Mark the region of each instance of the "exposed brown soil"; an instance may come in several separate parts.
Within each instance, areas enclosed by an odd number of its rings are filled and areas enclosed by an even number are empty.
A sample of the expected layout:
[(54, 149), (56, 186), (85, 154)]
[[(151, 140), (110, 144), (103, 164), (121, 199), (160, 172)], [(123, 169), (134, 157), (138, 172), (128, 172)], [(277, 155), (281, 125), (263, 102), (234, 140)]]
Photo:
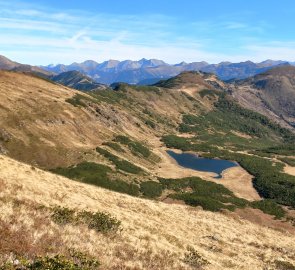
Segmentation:
[(276, 220), (273, 216), (263, 213), (261, 210), (257, 209), (250, 208), (247, 208), (243, 209), (237, 209), (235, 212), (238, 216), (244, 219), (259, 225), (271, 228), (283, 232), (287, 232), (291, 233), (295, 235), (295, 227), (293, 226), (288, 222), (284, 222), (280, 220)]

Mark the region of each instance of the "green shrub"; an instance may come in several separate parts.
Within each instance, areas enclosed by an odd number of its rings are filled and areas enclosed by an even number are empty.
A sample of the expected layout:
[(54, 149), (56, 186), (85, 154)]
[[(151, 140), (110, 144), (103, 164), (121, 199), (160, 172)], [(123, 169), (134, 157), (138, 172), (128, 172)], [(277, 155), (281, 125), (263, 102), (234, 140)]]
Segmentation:
[(156, 124), (152, 121), (148, 119), (146, 119), (145, 122), (146, 125), (154, 129), (156, 128)]
[(167, 135), (162, 137), (162, 140), (168, 148), (176, 148), (181, 150), (184, 151), (192, 150), (192, 145), (190, 141), (186, 138), (179, 137), (175, 135)]
[(262, 210), (263, 212), (274, 216), (279, 219), (285, 216), (285, 212), (283, 208), (273, 201), (273, 200), (266, 199), (264, 200), (251, 202), (251, 207)]
[(94, 184), (98, 183), (101, 180), (108, 179), (108, 173), (112, 172), (111, 168), (105, 165), (99, 164), (92, 162), (83, 162), (76, 165), (65, 168), (60, 168), (52, 169), (51, 171), (58, 174), (68, 177), (68, 178), (80, 180), (83, 182)]
[(60, 225), (64, 225), (69, 223), (74, 225), (83, 224), (87, 225), (89, 229), (93, 229), (99, 232), (107, 233), (112, 232), (117, 232), (120, 228), (121, 222), (107, 213), (101, 212), (95, 212), (95, 213), (88, 211), (77, 211), (64, 207), (57, 206), (52, 209), (52, 213), (51, 217), (54, 222)]
[(112, 142), (106, 142), (102, 144), (105, 145), (109, 147), (118, 152), (120, 152), (124, 153), (125, 151), (118, 143)]
[(69, 223), (73, 223), (75, 220), (75, 211), (71, 209), (64, 207), (63, 207), (58, 206), (53, 208), (53, 212), (51, 216), (52, 220), (56, 223), (62, 225), (68, 224)]
[(71, 98), (66, 99), (65, 101), (76, 107), (80, 107), (79, 106), (83, 107), (87, 107), (87, 106), (83, 100), (84, 100), (88, 99), (82, 95), (78, 94), (77, 94)]
[(124, 171), (128, 173), (135, 174), (139, 174), (143, 172), (143, 170), (139, 167), (133, 164), (128, 161), (124, 160), (116, 160), (118, 161), (114, 161), (114, 165), (115, 164), (117, 169), (120, 170)]
[(77, 256), (70, 258), (66, 258), (65, 256), (59, 255), (55, 255), (57, 256), (51, 257), (47, 256), (38, 258), (32, 263), (27, 266), (27, 269), (36, 270), (45, 270), (43, 269), (50, 270), (91, 270), (98, 269), (100, 263), (96, 260), (83, 257), (81, 258)]
[(141, 156), (147, 158), (151, 155), (151, 151), (145, 146), (139, 142), (131, 140), (129, 137), (121, 135), (115, 137), (114, 141), (126, 145), (134, 155)]
[(121, 159), (107, 151), (107, 150), (98, 147), (97, 146), (96, 151), (111, 161), (116, 167), (116, 169), (120, 170), (133, 174), (138, 174), (143, 172), (143, 170), (139, 167), (133, 164), (126, 160)]
[(280, 158), (278, 159), (285, 163), (289, 165), (290, 166), (295, 167), (295, 159), (291, 158)]
[(121, 180), (111, 180), (108, 175), (112, 170), (107, 166), (91, 162), (83, 162), (75, 166), (71, 166), (67, 168), (58, 168), (51, 170), (53, 172), (75, 180), (78, 180), (84, 183), (95, 185), (101, 187), (118, 192), (128, 194), (134, 196), (139, 196), (139, 187), (136, 185), (127, 183)]
[(238, 198), (229, 190), (222, 185), (212, 182), (203, 180), (197, 177), (186, 177), (188, 178), (176, 179), (160, 179), (160, 182), (165, 189), (174, 190), (176, 193), (170, 195), (171, 198), (184, 201), (187, 204), (193, 206), (202, 206), (203, 209), (211, 211), (219, 211), (222, 209), (234, 210), (237, 207), (245, 207), (248, 203), (245, 199)]
[(140, 190), (143, 195), (144, 196), (150, 198), (154, 198), (158, 197), (162, 194), (163, 188), (161, 184), (153, 181), (145, 181), (147, 182), (142, 182), (140, 185)]
[(98, 103), (102, 101), (111, 104), (119, 103), (123, 100), (127, 100), (130, 101), (127, 97), (125, 88), (127, 87), (124, 85), (118, 87), (121, 88), (117, 90), (119, 91), (109, 90), (111, 89), (105, 90), (103, 90), (93, 91), (89, 93), (97, 102)]
[(94, 213), (87, 211), (84, 211), (77, 213), (77, 220), (87, 224), (90, 229), (94, 229), (98, 232), (105, 232), (103, 233), (110, 232), (116, 232), (120, 229), (121, 223), (120, 221), (110, 215), (110, 214), (102, 212), (98, 212)]
[(39, 256), (32, 259), (22, 258), (16, 258), (15, 261), (18, 261), (18, 264), (13, 264), (15, 263), (8, 262), (1, 266), (0, 265), (0, 270), (95, 270), (99, 268), (100, 264), (98, 260), (83, 253), (72, 250), (70, 250), (68, 255), (61, 255), (59, 254), (51, 256), (42, 256), (44, 257)]
[[(206, 210), (214, 212), (219, 211), (222, 209), (228, 208), (229, 207), (225, 205), (219, 201), (211, 197), (209, 197), (199, 196), (198, 193), (177, 193), (179, 194), (174, 194), (170, 195), (171, 198), (184, 201), (187, 204), (193, 206), (200, 206), (205, 210)], [(235, 209), (229, 208), (233, 211)]]
[(212, 97), (216, 96), (220, 96), (222, 93), (222, 92), (215, 90), (208, 89), (204, 89), (200, 91), (199, 92), (199, 96), (200, 94), (201, 98), (204, 98), (206, 96)]

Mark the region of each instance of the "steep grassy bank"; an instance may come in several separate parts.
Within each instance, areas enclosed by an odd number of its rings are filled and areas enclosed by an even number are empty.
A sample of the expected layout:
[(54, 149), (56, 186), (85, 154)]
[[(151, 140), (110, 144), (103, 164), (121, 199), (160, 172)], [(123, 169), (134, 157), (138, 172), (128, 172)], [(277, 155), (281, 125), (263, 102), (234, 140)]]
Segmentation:
[[(153, 270), (164, 269), (197, 269), (201, 267), (208, 270), (219, 269), (281, 269), (281, 265), (295, 266), (294, 239), (292, 235), (256, 225), (243, 220), (182, 205), (168, 204), (133, 197), (69, 180), (1, 156), (0, 169), (0, 212), (1, 234), (0, 241), (0, 266), (12, 262), (16, 259), (24, 258), (29, 269), (42, 269), (54, 265), (64, 266), (75, 270), (93, 269), (149, 269)], [(101, 233), (100, 221), (104, 219), (116, 227), (117, 221), (121, 221), (119, 232)], [(100, 215), (105, 212), (109, 215)]]

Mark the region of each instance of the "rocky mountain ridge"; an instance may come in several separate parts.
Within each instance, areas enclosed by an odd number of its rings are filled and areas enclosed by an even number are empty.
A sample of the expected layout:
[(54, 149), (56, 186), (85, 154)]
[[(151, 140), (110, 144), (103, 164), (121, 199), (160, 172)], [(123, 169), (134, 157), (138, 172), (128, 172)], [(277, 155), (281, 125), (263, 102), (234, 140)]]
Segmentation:
[(43, 66), (42, 68), (48, 71), (58, 73), (73, 70), (79, 71), (89, 76), (98, 82), (106, 84), (110, 84), (116, 82), (124, 82), (134, 84), (146, 84), (154, 82), (161, 79), (166, 79), (175, 76), (184, 71), (202, 71), (216, 74), (221, 80), (237, 79), (241, 79), (256, 75), (274, 66), (288, 63), (284, 61), (279, 61), (267, 60), (260, 63), (254, 63), (249, 61), (238, 63), (222, 62), (218, 64), (210, 64), (206, 62), (198, 62), (188, 63), (182, 62), (178, 64), (170, 65), (161, 60), (153, 59), (142, 59), (138, 61), (127, 60), (123, 61), (111, 60), (100, 63), (90, 60), (80, 63), (75, 63), (68, 65), (64, 65), (60, 64), (56, 65)]

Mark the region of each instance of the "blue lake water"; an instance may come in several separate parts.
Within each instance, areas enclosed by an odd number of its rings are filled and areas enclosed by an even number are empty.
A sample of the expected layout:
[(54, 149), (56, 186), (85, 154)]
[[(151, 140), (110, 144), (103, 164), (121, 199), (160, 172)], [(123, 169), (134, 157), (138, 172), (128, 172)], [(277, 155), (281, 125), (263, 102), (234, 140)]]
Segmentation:
[(188, 168), (199, 171), (210, 172), (217, 173), (215, 174), (219, 175), (214, 178), (222, 178), (222, 172), (226, 169), (233, 167), (238, 166), (238, 164), (234, 162), (225, 160), (217, 159), (212, 159), (199, 157), (195, 154), (189, 153), (176, 153), (168, 149), (167, 153), (174, 159), (175, 159), (178, 164), (183, 167)]

